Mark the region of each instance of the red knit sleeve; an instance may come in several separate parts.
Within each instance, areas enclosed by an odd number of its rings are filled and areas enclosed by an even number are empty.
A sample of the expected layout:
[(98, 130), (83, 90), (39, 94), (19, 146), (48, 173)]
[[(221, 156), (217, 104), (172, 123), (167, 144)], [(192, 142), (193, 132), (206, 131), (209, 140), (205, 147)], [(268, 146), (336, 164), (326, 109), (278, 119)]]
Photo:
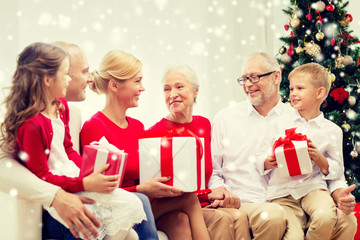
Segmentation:
[(65, 130), (64, 147), (68, 157), (71, 160), (80, 168), (82, 159), (80, 155), (73, 149), (73, 144), (71, 140), (71, 138), (69, 126), (69, 110), (67, 102), (64, 98), (59, 98), (58, 100), (63, 104), (63, 108), (60, 114), (60, 117), (62, 121), (63, 121), (65, 126)]
[(27, 121), (19, 128), (17, 136), (17, 141), (20, 152), (21, 159), (24, 160), (25, 165), (29, 168), (30, 171), (40, 178), (48, 182), (58, 186), (69, 192), (75, 192), (84, 191), (84, 187), (83, 185), (82, 178), (78, 177), (72, 178), (64, 176), (60, 176), (52, 174), (49, 170), (48, 163), (48, 157), (50, 145), (50, 141), (46, 134), (51, 134), (44, 132), (40, 124), (36, 123), (32, 121)]
[(80, 132), (80, 146), (81, 152), (85, 145), (89, 145), (90, 143), (94, 141), (99, 141), (104, 135), (105, 137), (105, 129), (106, 129), (102, 122), (95, 118), (92, 118), (85, 122)]

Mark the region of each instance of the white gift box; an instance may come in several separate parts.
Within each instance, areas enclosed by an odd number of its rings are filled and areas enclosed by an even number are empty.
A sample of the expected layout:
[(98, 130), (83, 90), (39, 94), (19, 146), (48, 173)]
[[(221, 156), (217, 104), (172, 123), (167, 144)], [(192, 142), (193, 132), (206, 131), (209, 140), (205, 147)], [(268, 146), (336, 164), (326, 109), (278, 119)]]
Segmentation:
[[(192, 137), (172, 137), (172, 161), (173, 169), (172, 176), (173, 186), (182, 190), (185, 192), (191, 192), (205, 188), (205, 163), (204, 159), (205, 153), (203, 152), (200, 162), (200, 169), (197, 169), (197, 153), (196, 138)], [(143, 138), (139, 139), (139, 152), (140, 184), (152, 178), (158, 178), (162, 176), (161, 173), (162, 169), (167, 166), (161, 166), (161, 156), (167, 143), (162, 137), (156, 137), (152, 138)], [(205, 151), (203, 138), (201, 140), (203, 151)], [(198, 178), (200, 178), (201, 184), (199, 189), (198, 182)], [(167, 181), (166, 184), (170, 184)]]
[[(278, 146), (280, 147), (275, 148), (275, 154), (278, 166), (280, 176), (285, 177), (293, 176), (312, 173), (313, 169), (312, 163), (308, 153), (308, 148), (307, 141), (294, 141), (291, 141), (294, 146), (290, 148), (289, 146), (284, 149), (284, 145)], [(287, 153), (297, 157), (286, 158)]]

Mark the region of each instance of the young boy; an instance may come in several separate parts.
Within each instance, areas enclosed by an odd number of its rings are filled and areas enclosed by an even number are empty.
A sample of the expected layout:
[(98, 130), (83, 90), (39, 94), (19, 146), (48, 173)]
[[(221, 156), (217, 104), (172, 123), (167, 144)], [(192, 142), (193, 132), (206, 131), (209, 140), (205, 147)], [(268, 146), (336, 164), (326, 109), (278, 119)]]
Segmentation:
[[(309, 140), (308, 149), (309, 155), (312, 160), (313, 169), (313, 173), (289, 177), (281, 177), (277, 168), (277, 161), (272, 157), (268, 157), (264, 162), (264, 173), (269, 176), (267, 199), (272, 202), (280, 204), (288, 214), (288, 233), (289, 239), (304, 239), (304, 229), (308, 227), (306, 235), (306, 239), (330, 239), (333, 228), (337, 220), (336, 207), (327, 188), (327, 184), (326, 180), (333, 180), (340, 179), (343, 174), (342, 139), (342, 130), (335, 124), (325, 118), (320, 110), (320, 106), (329, 93), (331, 82), (329, 73), (322, 65), (315, 63), (309, 63), (298, 67), (291, 72), (288, 77), (290, 82), (290, 99), (293, 106), (296, 110), (293, 119), (286, 119), (278, 124), (275, 131), (279, 134), (284, 135), (284, 130), (290, 128), (297, 127), (296, 132), (306, 135)], [(305, 226), (306, 222), (306, 214), (309, 215), (309, 226)]]

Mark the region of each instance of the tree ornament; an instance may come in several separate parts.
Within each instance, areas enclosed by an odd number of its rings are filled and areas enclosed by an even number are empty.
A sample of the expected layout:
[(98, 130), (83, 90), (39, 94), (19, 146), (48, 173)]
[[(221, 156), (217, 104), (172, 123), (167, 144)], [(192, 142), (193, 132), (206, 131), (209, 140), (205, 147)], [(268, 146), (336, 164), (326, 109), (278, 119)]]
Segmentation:
[(310, 11), (307, 15), (307, 18), (310, 22), (312, 18), (311, 15)]
[(324, 2), (320, 1), (319, 1), (315, 3), (315, 9), (320, 12), (323, 12), (324, 11), (326, 6)]
[(321, 54), (321, 47), (312, 40), (310, 42), (306, 43), (306, 42), (304, 43), (305, 45), (304, 49), (307, 54), (313, 57), (315, 57)]
[(335, 74), (331, 73), (330, 75), (331, 79), (332, 84), (336, 79), (336, 78)]
[(345, 17), (341, 20), (337, 21), (341, 24), (342, 27), (346, 27), (351, 21), (352, 23), (353, 18), (351, 14), (347, 14), (346, 17)]
[(356, 103), (356, 98), (353, 96), (349, 96), (348, 98), (348, 102), (350, 107), (354, 106)]
[(353, 63), (354, 62), (351, 56), (347, 55), (345, 56), (344, 56), (343, 60), (343, 64), (346, 66)]
[(290, 21), (290, 23), (291, 27), (296, 28), (300, 25), (300, 19), (296, 17), (294, 19), (293, 17)]
[(291, 42), (291, 44), (288, 50), (287, 49), (287, 54), (290, 56), (294, 55), (293, 42)]
[(279, 52), (280, 54), (284, 54), (286, 51), (287, 50), (285, 46), (281, 46), (283, 47), (280, 47)]
[(343, 131), (348, 132), (351, 128), (351, 126), (347, 123), (342, 124), (341, 127), (345, 130)]
[(343, 64), (344, 59), (341, 54), (340, 49), (338, 55), (335, 59), (335, 63), (337, 67), (337, 68), (341, 68), (342, 62)]
[(292, 60), (291, 56), (290, 56), (286, 53), (282, 55), (281, 58), (281, 62), (287, 64), (291, 62)]
[(324, 32), (323, 34), (320, 30), (318, 33), (317, 32), (315, 36), (318, 41), (320, 41), (324, 39)]
[(295, 48), (295, 52), (298, 54), (302, 53), (304, 51), (302, 47), (300, 46), (299, 46)]
[(358, 153), (355, 148), (351, 151), (350, 155), (353, 159), (354, 158), (358, 157)]
[(342, 45), (345, 47), (349, 46), (348, 45), (349, 40), (354, 38), (354, 37), (350, 35), (348, 31), (343, 31), (342, 33), (337, 36), (342, 39)]
[(285, 24), (284, 27), (285, 30), (288, 31), (290, 26), (287, 24)]
[(336, 42), (334, 38), (331, 40), (331, 46), (334, 46)]
[(318, 15), (316, 18), (317, 20), (315, 24), (318, 25), (316, 24), (321, 23), (322, 25), (323, 21), (323, 20), (319, 11), (315, 11), (315, 13), (319, 14)]
[(327, 5), (326, 8), (327, 11), (333, 12), (335, 8), (334, 5), (332, 5), (331, 3)]

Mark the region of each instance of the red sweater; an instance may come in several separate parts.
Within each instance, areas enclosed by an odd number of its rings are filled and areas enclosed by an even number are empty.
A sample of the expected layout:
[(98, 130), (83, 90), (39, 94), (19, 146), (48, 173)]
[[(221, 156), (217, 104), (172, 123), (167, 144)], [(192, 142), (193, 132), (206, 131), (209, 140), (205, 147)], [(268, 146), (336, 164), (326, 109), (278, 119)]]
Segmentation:
[(85, 145), (87, 145), (94, 141), (98, 141), (104, 136), (109, 142), (114, 145), (121, 150), (124, 150), (128, 155), (128, 161), (126, 167), (125, 173), (121, 187), (126, 190), (134, 192), (136, 191), (136, 187), (139, 183), (139, 169), (138, 136), (144, 134), (144, 128), (143, 124), (139, 121), (130, 117), (126, 117), (128, 123), (128, 127), (124, 129), (119, 127), (109, 119), (101, 112), (97, 112), (96, 114), (92, 116), (89, 120), (85, 122), (80, 133), (80, 137), (81, 149)]
[[(207, 187), (209, 180), (212, 174), (212, 170), (211, 147), (211, 125), (208, 119), (201, 116), (193, 116), (192, 122), (183, 124), (171, 121), (164, 118), (157, 123), (146, 131), (146, 134), (150, 134), (157, 135), (157, 134), (162, 135), (166, 132), (175, 128), (182, 127), (186, 128), (201, 138), (204, 138), (205, 144), (205, 185), (207, 189)], [(204, 203), (208, 202), (207, 194), (202, 194), (209, 191), (202, 190), (197, 192), (196, 192), (199, 198), (200, 202)], [(201, 204), (204, 205), (206, 204)]]
[[(48, 162), (49, 154), (51, 150), (51, 146), (53, 131), (50, 119), (41, 114), (38, 114), (28, 119), (19, 127), (16, 140), (19, 151), (23, 151), (27, 154), (27, 158), (24, 162), (27, 167), (38, 177), (48, 182), (58, 186), (69, 192), (75, 192), (84, 191), (84, 188), (82, 178), (78, 177), (72, 178), (65, 176), (59, 176), (51, 173), (48, 166)], [(60, 114), (60, 119), (64, 122), (65, 128), (65, 132), (64, 147), (69, 159), (75, 162), (75, 163), (79, 168), (81, 164), (81, 158), (75, 150), (73, 150), (68, 124), (69, 120), (69, 111), (66, 99), (60, 98), (59, 99), (65, 109)]]

